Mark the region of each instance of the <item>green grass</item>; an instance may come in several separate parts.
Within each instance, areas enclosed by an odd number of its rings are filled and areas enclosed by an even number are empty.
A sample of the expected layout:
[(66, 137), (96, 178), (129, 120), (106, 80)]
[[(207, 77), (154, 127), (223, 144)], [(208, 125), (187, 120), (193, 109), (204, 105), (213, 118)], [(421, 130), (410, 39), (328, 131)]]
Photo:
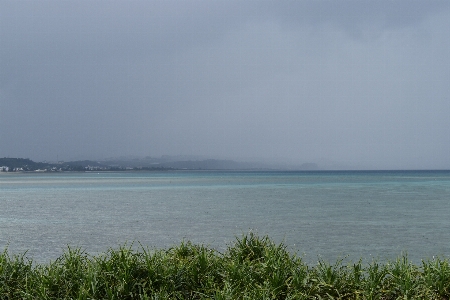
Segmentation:
[(0, 299), (218, 299), (380, 299), (450, 299), (450, 260), (437, 258), (423, 261), (421, 265), (415, 265), (409, 262), (406, 255), (382, 264), (376, 261), (364, 265), (361, 260), (355, 263), (343, 264), (341, 260), (333, 264), (321, 260), (314, 267), (303, 263), (301, 258), (289, 252), (284, 244), (276, 244), (266, 236), (262, 237), (250, 233), (239, 238), (223, 254), (202, 245), (197, 245), (184, 241), (178, 246), (168, 249), (155, 250), (142, 247), (137, 251), (126, 245), (97, 256), (91, 256), (79, 249), (68, 248), (66, 252), (56, 260), (48, 264), (35, 264), (24, 255), (10, 255), (6, 249), (0, 256)]

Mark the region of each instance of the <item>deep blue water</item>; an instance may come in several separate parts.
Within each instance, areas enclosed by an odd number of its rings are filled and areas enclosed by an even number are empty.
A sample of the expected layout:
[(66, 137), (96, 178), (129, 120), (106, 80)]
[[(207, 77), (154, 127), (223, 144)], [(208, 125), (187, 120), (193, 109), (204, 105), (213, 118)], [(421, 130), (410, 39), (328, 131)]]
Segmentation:
[(235, 172), (173, 171), (167, 172), (20, 174), (0, 174), (0, 249), (7, 247), (10, 253), (21, 253), (28, 251), (26, 255), (39, 263), (56, 259), (68, 245), (81, 247), (92, 255), (127, 242), (157, 248), (174, 246), (184, 239), (211, 246), (223, 251), (235, 238), (252, 230), (261, 235), (268, 235), (277, 242), (283, 241), (292, 250), (303, 256), (306, 262), (314, 263), (319, 256), (331, 262), (344, 257), (351, 260), (392, 259), (404, 252), (415, 262), (434, 256), (450, 256), (450, 171), (353, 171), (307, 172)]

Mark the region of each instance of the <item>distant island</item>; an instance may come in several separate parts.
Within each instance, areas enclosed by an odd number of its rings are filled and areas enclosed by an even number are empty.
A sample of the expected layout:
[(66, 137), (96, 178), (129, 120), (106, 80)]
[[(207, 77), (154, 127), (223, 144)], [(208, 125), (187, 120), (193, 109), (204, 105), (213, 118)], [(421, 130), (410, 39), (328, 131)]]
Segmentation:
[[(0, 172), (57, 172), (76, 171), (80, 172), (93, 171), (154, 171), (177, 170), (279, 170), (285, 168), (275, 167), (272, 165), (256, 162), (239, 162), (231, 160), (211, 159), (203, 159), (184, 157), (161, 156), (160, 158), (147, 157), (141, 158), (126, 158), (128, 157), (106, 159), (101, 161), (83, 160), (66, 162), (62, 161), (54, 162), (35, 162), (28, 158), (0, 158)], [(313, 163), (305, 163), (294, 169), (299, 170), (318, 170), (318, 166)]]
[(93, 171), (119, 171), (142, 170), (166, 170), (171, 168), (164, 168), (166, 167), (155, 166), (131, 167), (127, 165), (112, 165), (102, 162), (86, 160), (81, 161), (59, 162), (35, 162), (27, 158), (0, 158), (0, 172), (59, 172), (76, 171), (80, 172)]

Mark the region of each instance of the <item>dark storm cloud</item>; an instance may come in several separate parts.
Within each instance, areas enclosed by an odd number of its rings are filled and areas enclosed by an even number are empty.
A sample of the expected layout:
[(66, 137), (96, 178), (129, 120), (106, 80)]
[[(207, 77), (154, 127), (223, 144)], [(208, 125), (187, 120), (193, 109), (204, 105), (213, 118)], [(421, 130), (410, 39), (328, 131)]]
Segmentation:
[(4, 1), (0, 3), (0, 156), (15, 156), (52, 160), (56, 159), (87, 158), (132, 154), (156, 156), (166, 154), (194, 154), (225, 157), (258, 157), (283, 159), (297, 163), (333, 161), (353, 166), (382, 168), (427, 167), (433, 168), (450, 167), (449, 105), (449, 3), (444, 1)]

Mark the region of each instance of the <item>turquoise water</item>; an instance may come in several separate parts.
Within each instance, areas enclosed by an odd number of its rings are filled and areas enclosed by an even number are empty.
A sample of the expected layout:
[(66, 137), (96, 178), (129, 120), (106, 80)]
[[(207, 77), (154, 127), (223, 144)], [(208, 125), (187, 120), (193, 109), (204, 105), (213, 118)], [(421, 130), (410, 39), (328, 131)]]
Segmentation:
[(20, 174), (0, 174), (0, 249), (8, 247), (10, 254), (27, 252), (27, 256), (40, 263), (56, 259), (67, 246), (81, 247), (93, 255), (127, 242), (152, 247), (170, 247), (185, 239), (211, 246), (223, 251), (236, 237), (251, 230), (261, 235), (267, 234), (277, 242), (283, 241), (292, 250), (303, 256), (306, 262), (313, 263), (320, 257), (332, 262), (340, 258), (351, 259), (391, 259), (406, 251), (413, 262), (434, 256), (450, 256), (450, 171), (395, 171), (289, 172), (235, 172), (173, 171), (167, 172)]

